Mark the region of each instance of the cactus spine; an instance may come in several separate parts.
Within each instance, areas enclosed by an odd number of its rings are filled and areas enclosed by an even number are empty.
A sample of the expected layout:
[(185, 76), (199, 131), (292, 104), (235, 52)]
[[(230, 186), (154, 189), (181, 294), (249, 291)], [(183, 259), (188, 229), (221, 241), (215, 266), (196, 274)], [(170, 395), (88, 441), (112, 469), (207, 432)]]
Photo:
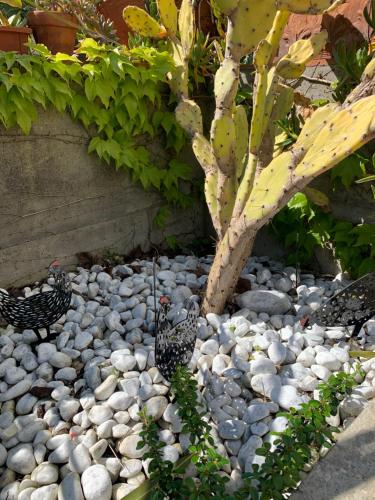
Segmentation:
[[(216, 108), (210, 131), (209, 138), (204, 136), (201, 109), (188, 95), (188, 62), (195, 35), (193, 0), (183, 0), (179, 13), (172, 5), (170, 0), (157, 0), (162, 25), (131, 7), (125, 9), (124, 18), (133, 29), (149, 36), (168, 37), (171, 54), (175, 62), (175, 69), (170, 76), (171, 89), (179, 98), (175, 116), (192, 140), (192, 147), (205, 175), (205, 194), (212, 220), (218, 236), (217, 252), (208, 280), (206, 295), (203, 305), (205, 312), (221, 313), (227, 299), (233, 291), (244, 264), (250, 253), (257, 231), (277, 213), (297, 191), (304, 189), (314, 177), (327, 170), (375, 136), (375, 95), (375, 67), (373, 61), (367, 66), (361, 85), (352, 92), (343, 105), (329, 104), (316, 110), (306, 122), (294, 147), (286, 152), (275, 151), (275, 139), (279, 131), (273, 121), (286, 117), (295, 99), (293, 89), (285, 82), (290, 78), (299, 78), (305, 69), (306, 65), (325, 45), (327, 33), (323, 32), (293, 44), (286, 55), (274, 63), (283, 31), (291, 12), (313, 14), (320, 14), (335, 8), (342, 0), (215, 0), (216, 7), (227, 17), (226, 49), (215, 77), (214, 88)], [(256, 71), (251, 128), (244, 108), (236, 105), (235, 100), (238, 89), (241, 58), (253, 51)]]

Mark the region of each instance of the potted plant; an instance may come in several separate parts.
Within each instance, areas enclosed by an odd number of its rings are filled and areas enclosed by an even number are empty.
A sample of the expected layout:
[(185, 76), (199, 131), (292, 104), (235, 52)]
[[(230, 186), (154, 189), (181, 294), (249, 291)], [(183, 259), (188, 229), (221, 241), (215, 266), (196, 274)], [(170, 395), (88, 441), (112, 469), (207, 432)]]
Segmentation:
[(13, 8), (20, 9), (22, 8), (22, 0), (2, 0), (2, 3), (7, 5), (11, 8), (0, 10), (0, 51), (14, 51), (20, 53), (27, 53), (28, 49), (26, 45), (29, 36), (33, 31), (25, 26), (27, 20), (22, 16), (21, 11), (15, 12)]
[(27, 16), (28, 25), (32, 28), (36, 42), (41, 43), (47, 46), (52, 53), (62, 52), (70, 55), (73, 53), (76, 41), (76, 36), (78, 29), (78, 21), (73, 8), (74, 2), (67, 0), (32, 0), (27, 3), (34, 8)]

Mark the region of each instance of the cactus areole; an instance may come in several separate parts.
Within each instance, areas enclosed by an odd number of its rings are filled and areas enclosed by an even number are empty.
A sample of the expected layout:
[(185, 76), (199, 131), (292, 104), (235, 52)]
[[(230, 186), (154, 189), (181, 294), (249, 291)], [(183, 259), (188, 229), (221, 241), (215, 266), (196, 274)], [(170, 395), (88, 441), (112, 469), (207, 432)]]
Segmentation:
[[(195, 36), (194, 8), (191, 0), (184, 0), (178, 12), (173, 0), (157, 0), (162, 25), (133, 7), (127, 7), (124, 12), (124, 18), (132, 30), (157, 38), (168, 38), (170, 50), (175, 63), (175, 69), (169, 76), (171, 90), (180, 98), (176, 113), (177, 120), (191, 138), (193, 150), (205, 174), (205, 197), (218, 238), (216, 255), (210, 272), (203, 306), (204, 312), (222, 313), (227, 300), (232, 294), (244, 265), (251, 253), (256, 234), (289, 200), (294, 194), (307, 186), (312, 179), (331, 168), (375, 136), (375, 66), (370, 64), (364, 73), (362, 81), (342, 105), (331, 103), (316, 110), (306, 122), (297, 141), (289, 151), (281, 152), (275, 147), (276, 121), (285, 117), (293, 105), (294, 93), (287, 80), (298, 78), (303, 74), (307, 63), (324, 48), (327, 36), (324, 31), (306, 40), (300, 40), (291, 45), (287, 54), (274, 64), (280, 41), (290, 13), (319, 14), (333, 10), (342, 0), (215, 0), (216, 5), (227, 18), (225, 57), (216, 73), (214, 87), (216, 108), (208, 138), (203, 134), (202, 115), (199, 105), (188, 97), (188, 63)], [(254, 53), (256, 74), (253, 92), (253, 115), (249, 124), (244, 107), (234, 104), (238, 88), (241, 58), (250, 52)]]

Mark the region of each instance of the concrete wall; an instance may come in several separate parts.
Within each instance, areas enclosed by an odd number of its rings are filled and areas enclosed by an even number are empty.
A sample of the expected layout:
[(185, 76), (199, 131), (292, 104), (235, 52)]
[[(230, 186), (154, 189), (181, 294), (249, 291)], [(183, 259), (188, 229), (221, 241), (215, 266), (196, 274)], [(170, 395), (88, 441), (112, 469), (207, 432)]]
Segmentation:
[[(152, 222), (160, 206), (166, 204), (156, 192), (146, 192), (139, 186), (133, 183), (125, 172), (119, 172), (101, 162), (95, 154), (88, 155), (87, 148), (90, 136), (80, 125), (72, 121), (69, 116), (52, 111), (40, 111), (40, 117), (29, 136), (25, 136), (18, 130), (0, 131), (0, 287), (28, 283), (45, 275), (48, 264), (55, 258), (59, 258), (65, 265), (77, 262), (75, 254), (79, 252), (99, 253), (111, 249), (122, 254), (128, 253), (138, 246), (145, 250), (162, 243), (166, 235), (175, 235), (179, 241), (188, 241), (207, 233), (209, 226), (204, 205), (195, 204), (192, 209), (185, 211), (175, 211), (163, 231), (155, 228)], [(165, 154), (160, 147), (153, 145), (153, 154), (158, 155), (157, 161), (165, 161)]]

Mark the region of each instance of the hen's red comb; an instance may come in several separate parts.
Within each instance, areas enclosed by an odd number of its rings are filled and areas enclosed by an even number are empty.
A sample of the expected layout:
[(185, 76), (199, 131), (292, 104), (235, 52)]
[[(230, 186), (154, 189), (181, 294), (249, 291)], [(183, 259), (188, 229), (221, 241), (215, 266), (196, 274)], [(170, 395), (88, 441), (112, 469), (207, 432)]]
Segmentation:
[(165, 304), (169, 304), (170, 301), (168, 297), (166, 296), (161, 296), (159, 300), (159, 302), (161, 305)]
[(51, 263), (50, 267), (60, 267), (61, 265), (59, 260), (55, 260)]

